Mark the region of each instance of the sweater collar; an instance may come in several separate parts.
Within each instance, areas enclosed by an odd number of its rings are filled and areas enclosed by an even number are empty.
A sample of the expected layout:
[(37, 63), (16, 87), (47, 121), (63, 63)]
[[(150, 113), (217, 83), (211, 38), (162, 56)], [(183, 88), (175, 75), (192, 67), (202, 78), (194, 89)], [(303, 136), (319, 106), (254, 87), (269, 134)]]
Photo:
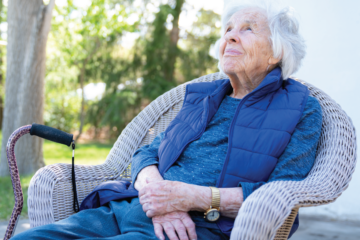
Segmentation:
[[(265, 96), (269, 93), (278, 90), (282, 86), (283, 82), (282, 75), (281, 77), (282, 72), (280, 67), (277, 67), (270, 72), (259, 85), (259, 86), (243, 98), (247, 98), (245, 105), (250, 106), (261, 100)], [(222, 100), (232, 87), (229, 79), (218, 80), (222, 81), (214, 91), (210, 94), (210, 98), (215, 111), (217, 110)], [(262, 108), (267, 108), (268, 104), (264, 104)], [(248, 97), (248, 95), (252, 95)], [(270, 102), (270, 98), (268, 101)]]
[[(250, 93), (248, 94), (252, 94), (255, 96), (261, 96), (268, 93), (276, 90), (279, 89), (283, 82), (282, 76), (281, 75), (282, 73), (281, 68), (277, 67), (267, 74), (263, 81)], [(230, 81), (230, 79), (223, 79), (221, 83), (210, 96), (210, 97), (214, 97), (219, 94), (225, 94), (221, 97), (225, 97), (225, 95), (232, 87)]]

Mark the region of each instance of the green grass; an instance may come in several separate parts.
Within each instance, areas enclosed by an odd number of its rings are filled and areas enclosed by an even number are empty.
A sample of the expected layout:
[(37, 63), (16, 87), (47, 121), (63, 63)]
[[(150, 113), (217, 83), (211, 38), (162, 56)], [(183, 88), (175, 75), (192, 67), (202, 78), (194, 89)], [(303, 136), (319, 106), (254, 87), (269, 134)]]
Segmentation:
[[(9, 220), (10, 217), (14, 206), (14, 198), (12, 186), (11, 179), (10, 177), (0, 177), (0, 220)], [(21, 216), (23, 217), (27, 217), (28, 208), (27, 207), (27, 191), (32, 176), (22, 176), (21, 179), (21, 183), (23, 191), (24, 199), (24, 203), (22, 212)]]
[[(104, 162), (113, 144), (112, 142), (106, 143), (90, 142), (92, 143), (77, 144), (75, 151), (75, 164), (88, 165), (93, 165), (100, 164)], [(71, 163), (72, 152), (71, 148), (64, 145), (59, 144), (48, 141), (44, 141), (43, 149), (45, 164), (50, 165), (56, 163)], [(14, 197), (12, 188), (11, 177), (0, 177), (0, 220), (7, 220), (10, 218), (14, 204)], [(33, 175), (29, 176), (21, 176), (21, 182), (24, 195), (24, 205), (23, 210), (21, 216), (27, 217), (27, 192), (30, 181)], [(0, 133), (0, 143), (2, 136), (0, 131)]]
[[(93, 165), (100, 164), (104, 162), (110, 150), (114, 143), (102, 143), (92, 142), (94, 143), (78, 144), (76, 145), (75, 154), (75, 164), (88, 165)], [(44, 150), (44, 159), (46, 165), (50, 165), (56, 163), (71, 163), (72, 153), (72, 149), (64, 145), (55, 143), (49, 141), (45, 141), (43, 146)]]

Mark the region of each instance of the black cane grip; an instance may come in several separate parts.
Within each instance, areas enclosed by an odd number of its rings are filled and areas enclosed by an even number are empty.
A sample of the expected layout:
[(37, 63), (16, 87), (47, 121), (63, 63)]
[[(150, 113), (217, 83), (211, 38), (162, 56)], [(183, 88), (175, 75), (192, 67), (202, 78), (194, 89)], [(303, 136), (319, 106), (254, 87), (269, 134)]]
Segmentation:
[(30, 131), (30, 135), (34, 135), (51, 141), (63, 144), (67, 146), (70, 146), (73, 140), (73, 135), (51, 127), (39, 124), (34, 123), (31, 128)]

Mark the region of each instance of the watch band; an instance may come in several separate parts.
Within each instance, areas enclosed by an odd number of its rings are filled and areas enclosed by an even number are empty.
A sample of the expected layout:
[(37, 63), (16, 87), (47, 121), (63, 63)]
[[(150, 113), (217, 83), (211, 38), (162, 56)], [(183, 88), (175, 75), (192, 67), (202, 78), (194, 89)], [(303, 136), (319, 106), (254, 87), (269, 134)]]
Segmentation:
[(214, 187), (210, 187), (210, 188), (212, 192), (212, 197), (211, 208), (215, 208), (220, 209), (220, 190), (218, 188)]

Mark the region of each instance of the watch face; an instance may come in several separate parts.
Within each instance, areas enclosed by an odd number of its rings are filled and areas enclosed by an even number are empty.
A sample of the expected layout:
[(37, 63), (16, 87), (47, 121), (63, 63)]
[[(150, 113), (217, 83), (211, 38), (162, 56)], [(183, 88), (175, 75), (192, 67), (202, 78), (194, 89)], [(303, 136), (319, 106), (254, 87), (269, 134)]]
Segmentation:
[(220, 216), (220, 214), (218, 210), (216, 209), (212, 209), (208, 211), (206, 217), (207, 220), (213, 222), (218, 220)]

